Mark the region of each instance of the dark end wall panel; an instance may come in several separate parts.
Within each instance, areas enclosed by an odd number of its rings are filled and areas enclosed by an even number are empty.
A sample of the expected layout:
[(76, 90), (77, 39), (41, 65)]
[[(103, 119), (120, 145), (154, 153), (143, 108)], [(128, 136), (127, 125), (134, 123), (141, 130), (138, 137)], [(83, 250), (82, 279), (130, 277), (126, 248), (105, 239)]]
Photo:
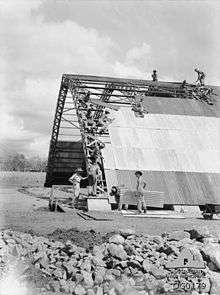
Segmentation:
[(48, 166), (48, 170), (46, 175), (46, 179), (45, 186), (51, 187), (53, 185), (66, 184), (70, 184), (68, 180), (70, 176), (74, 173), (76, 168), (83, 167), (83, 166), (85, 159), (82, 144), (82, 142), (57, 141), (57, 145), (56, 150), (55, 156), (56, 155), (51, 166)]

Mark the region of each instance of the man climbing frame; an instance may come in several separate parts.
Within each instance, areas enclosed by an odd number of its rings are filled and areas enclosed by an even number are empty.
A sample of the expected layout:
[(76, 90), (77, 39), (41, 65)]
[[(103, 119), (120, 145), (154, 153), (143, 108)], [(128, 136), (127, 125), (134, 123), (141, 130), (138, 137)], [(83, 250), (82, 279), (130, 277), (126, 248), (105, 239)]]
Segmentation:
[(101, 151), (105, 146), (105, 144), (100, 141), (95, 141), (94, 145), (91, 147), (90, 152), (90, 158), (91, 158), (96, 160), (98, 164), (102, 164), (102, 161), (103, 157), (101, 153)]
[(144, 117), (144, 113), (148, 113), (144, 108), (144, 100), (143, 96), (136, 94), (133, 99), (132, 104), (132, 109), (137, 115), (138, 116), (143, 118)]
[(102, 173), (100, 167), (97, 162), (97, 159), (95, 158), (93, 158), (90, 163), (88, 169), (88, 183), (89, 187), (88, 190), (88, 194), (91, 196), (96, 196), (97, 192), (97, 183), (99, 179), (102, 179)]
[(97, 124), (97, 127), (100, 127), (99, 132), (100, 134), (106, 132), (108, 127), (114, 120), (115, 119), (110, 118), (109, 115), (110, 114), (109, 110), (105, 110), (99, 120)]

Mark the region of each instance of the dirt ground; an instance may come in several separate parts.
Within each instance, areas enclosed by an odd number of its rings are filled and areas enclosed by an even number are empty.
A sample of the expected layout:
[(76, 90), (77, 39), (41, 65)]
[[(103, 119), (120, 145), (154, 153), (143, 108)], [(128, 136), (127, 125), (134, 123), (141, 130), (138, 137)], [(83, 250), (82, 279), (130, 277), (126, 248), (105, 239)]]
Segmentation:
[(0, 171), (0, 185), (3, 187), (9, 187), (28, 186), (39, 186), (43, 187), (45, 180), (46, 173), (44, 172), (31, 172), (11, 171)]
[[(24, 232), (30, 231), (39, 235), (50, 235), (58, 229), (66, 231), (65, 238), (72, 239), (76, 234), (75, 230), (86, 231), (94, 231), (102, 233), (107, 233), (116, 232), (121, 228), (129, 228), (133, 229), (138, 233), (142, 233), (154, 235), (177, 230), (190, 229), (194, 227), (207, 226), (210, 230), (220, 234), (220, 220), (205, 220), (201, 218), (173, 219), (147, 218), (135, 218), (123, 217), (119, 212), (115, 211), (106, 214), (106, 217), (112, 220), (105, 221), (85, 220), (77, 215), (77, 209), (67, 213), (50, 212), (48, 209), (48, 201), (46, 198), (42, 199), (35, 196), (22, 193), (18, 191), (19, 187), (5, 187), (1, 189), (0, 196), (0, 222), (1, 228), (8, 228)], [(59, 238), (59, 233), (63, 233), (58, 231), (54, 235), (55, 238)], [(89, 239), (93, 239), (91, 235)]]

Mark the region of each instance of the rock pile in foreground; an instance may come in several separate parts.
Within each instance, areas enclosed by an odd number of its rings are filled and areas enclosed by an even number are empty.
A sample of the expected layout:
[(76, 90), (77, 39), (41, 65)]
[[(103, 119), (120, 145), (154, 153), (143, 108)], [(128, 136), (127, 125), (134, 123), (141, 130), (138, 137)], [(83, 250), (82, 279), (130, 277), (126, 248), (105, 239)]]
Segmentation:
[[(220, 242), (219, 238), (211, 235), (205, 228), (188, 231), (178, 231), (158, 236), (137, 235), (131, 230), (123, 230), (109, 238), (108, 242), (95, 246), (90, 250), (75, 245), (70, 241), (63, 242), (50, 240), (48, 238), (7, 230), (1, 231), (0, 242), (0, 275), (6, 272), (9, 264), (14, 260), (26, 265), (23, 269), (27, 277), (31, 275), (31, 268), (37, 271), (34, 276), (40, 275), (40, 279), (43, 284), (39, 292), (43, 294), (50, 291), (65, 294), (88, 295), (123, 295), (140, 294), (144, 295), (163, 294), (195, 294), (220, 294), (220, 287), (217, 279), (213, 279), (212, 272), (220, 273)], [(181, 268), (177, 270), (168, 267), (169, 263), (176, 260), (185, 248), (189, 250), (198, 262), (206, 266), (202, 270)]]

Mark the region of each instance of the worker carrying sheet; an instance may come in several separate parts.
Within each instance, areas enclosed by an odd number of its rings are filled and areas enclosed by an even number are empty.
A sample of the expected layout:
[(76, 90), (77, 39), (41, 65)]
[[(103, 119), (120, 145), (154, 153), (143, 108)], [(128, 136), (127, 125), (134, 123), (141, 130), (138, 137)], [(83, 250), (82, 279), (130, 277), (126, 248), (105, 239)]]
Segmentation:
[(142, 175), (144, 174), (140, 171), (136, 171), (135, 173), (136, 179), (137, 177), (136, 190), (137, 204), (137, 208), (140, 213), (146, 212), (146, 202), (145, 204), (144, 194), (146, 186), (146, 182), (144, 181)]

